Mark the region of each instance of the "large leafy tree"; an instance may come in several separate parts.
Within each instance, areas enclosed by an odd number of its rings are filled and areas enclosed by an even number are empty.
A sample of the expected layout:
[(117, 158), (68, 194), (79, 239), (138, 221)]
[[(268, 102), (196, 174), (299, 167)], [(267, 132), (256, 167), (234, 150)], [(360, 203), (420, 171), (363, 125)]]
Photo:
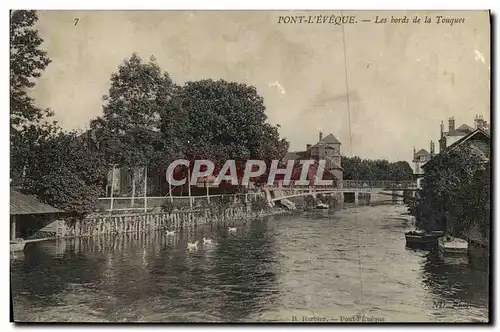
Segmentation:
[(24, 191), (35, 195), (47, 203), (67, 211), (79, 214), (89, 213), (96, 208), (99, 199), (104, 193), (104, 181), (106, 177), (107, 169), (103, 153), (97, 146), (91, 135), (82, 135), (75, 132), (65, 133), (60, 131), (58, 134), (41, 141), (34, 151), (34, 157), (37, 162), (36, 167), (28, 167), (26, 174), (25, 187)]
[(469, 144), (465, 144), (456, 149), (442, 152), (426, 164), (423, 186), (419, 194), (419, 200), (417, 204), (418, 218), (418, 226), (427, 230), (446, 230), (454, 236), (463, 236), (473, 224), (478, 224), (483, 232), (488, 228), (489, 222), (489, 164), (480, 150)]
[(108, 94), (104, 96), (103, 116), (91, 121), (91, 131), (96, 137), (108, 163), (130, 171), (131, 193), (133, 198), (142, 191), (145, 172), (143, 167), (148, 167), (148, 173), (163, 160), (168, 145), (161, 132), (160, 113), (166, 108), (175, 88), (167, 72), (162, 72), (154, 57), (150, 58), (149, 62), (145, 62), (135, 53), (120, 65), (117, 72), (111, 75), (111, 86)]
[(199, 81), (187, 82), (183, 87), (177, 87), (175, 95), (163, 110), (162, 117), (162, 131), (165, 136), (165, 141), (169, 143), (173, 155), (183, 154), (188, 159), (208, 159), (214, 161), (217, 170), (229, 159), (236, 160), (240, 174), (247, 159), (263, 160), (269, 162), (274, 159), (281, 160), (287, 151), (289, 145), (287, 141), (279, 137), (278, 128), (267, 123), (263, 98), (259, 95), (254, 87), (239, 83), (208, 79)]
[(38, 19), (36, 11), (16, 10), (10, 12), (10, 119), (11, 163), (11, 178), (14, 185), (22, 186), (23, 178), (26, 168), (33, 164), (32, 157), (34, 153), (34, 149), (40, 141), (54, 134), (57, 129), (57, 124), (49, 119), (53, 115), (50, 110), (42, 109), (36, 106), (33, 99), (28, 94), (29, 90), (35, 86), (35, 79), (39, 77), (50, 62), (46, 52), (40, 48), (43, 42), (34, 26)]
[(99, 139), (110, 163), (115, 163), (123, 167), (133, 168), (149, 165), (156, 160), (163, 149), (164, 144), (160, 130), (160, 112), (170, 98), (173, 87), (171, 79), (167, 73), (163, 73), (153, 57), (146, 64), (135, 52), (131, 57), (119, 66), (117, 73), (112, 74), (109, 94), (104, 96), (103, 117), (93, 121), (91, 125)]

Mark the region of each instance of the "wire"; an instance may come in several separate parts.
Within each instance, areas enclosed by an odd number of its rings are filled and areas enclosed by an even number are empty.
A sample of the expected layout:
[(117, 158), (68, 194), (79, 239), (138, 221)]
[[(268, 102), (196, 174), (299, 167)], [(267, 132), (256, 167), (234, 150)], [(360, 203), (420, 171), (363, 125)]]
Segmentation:
[[(351, 121), (351, 117), (350, 98), (348, 80), (347, 64), (346, 51), (345, 33), (344, 29), (344, 25), (343, 23), (341, 24), (342, 34), (343, 50), (345, 75), (346, 97), (348, 113), (349, 136), (349, 152), (351, 158), (352, 156), (352, 142)], [(341, 16), (343, 20), (343, 12), (341, 9)]]
[[(343, 51), (344, 61), (345, 77), (346, 95), (348, 115), (349, 137), (349, 148), (350, 156), (353, 157), (352, 152), (352, 142), (351, 119), (351, 115), (350, 98), (348, 80), (347, 62), (345, 37), (344, 24), (341, 24), (342, 34)], [(357, 241), (358, 261), (360, 284), (360, 296), (361, 312), (361, 316), (363, 316), (363, 281), (361, 257), (360, 245), (359, 234), (359, 221), (356, 213), (355, 216), (357, 226), (356, 229)], [(343, 11), (341, 10), (342, 23), (343, 21)], [(359, 174), (356, 176), (358, 177), (357, 181), (359, 182)], [(356, 192), (353, 193), (356, 195)]]

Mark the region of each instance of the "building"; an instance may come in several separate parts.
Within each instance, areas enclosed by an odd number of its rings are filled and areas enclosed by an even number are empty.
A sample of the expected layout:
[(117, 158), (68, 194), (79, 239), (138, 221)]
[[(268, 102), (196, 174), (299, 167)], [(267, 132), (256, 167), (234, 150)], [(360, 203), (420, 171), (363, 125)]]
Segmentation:
[(452, 144), (446, 148), (452, 150), (466, 144), (470, 144), (471, 148), (476, 149), (479, 151), (485, 161), (488, 161), (491, 156), (491, 148), (490, 146), (491, 142), (490, 133), (483, 128), (479, 127)]
[[(456, 147), (462, 144), (466, 141), (474, 142), (474, 144), (479, 146), (489, 157), (489, 137), (490, 125), (484, 119), (482, 115), (476, 115), (474, 122), (474, 128), (466, 124), (463, 124), (457, 128), (455, 126), (455, 120), (453, 116), (448, 119), (448, 131), (445, 131), (444, 124), (442, 121), (440, 125), (439, 152), (441, 153), (447, 149)], [(424, 149), (422, 149), (416, 152), (414, 147), (413, 156), (413, 170), (414, 176), (417, 181), (417, 187), (421, 189), (421, 184), (424, 174), (424, 166), (435, 154), (435, 149), (434, 142), (430, 141), (430, 153)]]
[(32, 195), (27, 195), (23, 194), (17, 190), (10, 188), (10, 212), (11, 232), (10, 236), (11, 240), (18, 238), (23, 238), (25, 239), (34, 235), (42, 228), (55, 221), (68, 215), (69, 213), (55, 208), (40, 201), (39, 199)]
[[(306, 146), (306, 150), (295, 152), (288, 152), (284, 158), (284, 162), (288, 162), (290, 160), (305, 160), (312, 159), (317, 161), (321, 160), (325, 160), (326, 164), (325, 168), (324, 180), (332, 179), (337, 186), (342, 187), (343, 175), (343, 170), (341, 166), (341, 143), (332, 133), (323, 138), (323, 133), (319, 132), (318, 142), (314, 145), (308, 144)], [(292, 179), (297, 180), (300, 178), (301, 168), (299, 167), (294, 169), (294, 175)], [(316, 174), (317, 164), (310, 167), (310, 174), (307, 178), (312, 178)]]
[(444, 130), (444, 124), (442, 121), (440, 127), (440, 135), (439, 144), (440, 152), (445, 150), (445, 149), (461, 139), (471, 133), (476, 129), (481, 129), (486, 132), (490, 132), (490, 125), (484, 120), (482, 115), (476, 115), (474, 122), (474, 128), (464, 124), (457, 128), (455, 128), (455, 121), (454, 117), (450, 117), (448, 121), (448, 130), (446, 133)]
[(432, 140), (430, 143), (430, 152), (424, 149), (420, 149), (417, 153), (415, 147), (413, 153), (413, 171), (414, 177), (417, 182), (417, 188), (421, 188), (421, 182), (424, 175), (424, 171), (422, 167), (426, 163), (435, 155), (435, 144)]

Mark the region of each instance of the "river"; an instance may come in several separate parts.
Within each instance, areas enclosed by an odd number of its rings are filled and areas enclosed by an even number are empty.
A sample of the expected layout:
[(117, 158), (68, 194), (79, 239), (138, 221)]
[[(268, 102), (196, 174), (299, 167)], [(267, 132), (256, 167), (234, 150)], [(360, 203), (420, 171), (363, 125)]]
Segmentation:
[[(405, 248), (404, 232), (411, 229), (411, 224), (397, 217), (406, 209), (402, 206), (383, 205), (349, 208), (330, 214), (321, 212), (290, 216), (274, 216), (238, 225), (236, 232), (228, 232), (227, 226), (200, 227), (195, 230), (167, 236), (163, 233), (133, 234), (102, 238), (32, 243), (27, 246), (24, 254), (11, 259), (11, 285), (15, 321), (66, 322), (159, 322), (186, 321), (194, 322), (317, 321), (341, 322), (355, 320), (397, 322), (480, 322), (488, 320), (488, 284), (487, 261), (469, 261), (464, 263), (442, 261), (435, 252)], [(201, 242), (197, 251), (187, 251), (187, 243), (196, 239)], [(202, 245), (203, 236), (213, 238), (213, 245)]]

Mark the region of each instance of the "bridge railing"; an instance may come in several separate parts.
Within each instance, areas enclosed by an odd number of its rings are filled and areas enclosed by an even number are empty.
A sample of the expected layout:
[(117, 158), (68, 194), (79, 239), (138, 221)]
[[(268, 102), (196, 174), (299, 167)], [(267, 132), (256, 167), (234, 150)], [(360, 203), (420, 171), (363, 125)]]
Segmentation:
[(313, 185), (307, 184), (303, 185), (297, 184), (293, 181), (287, 184), (282, 182), (278, 182), (272, 185), (264, 185), (263, 188), (266, 189), (274, 189), (279, 188), (288, 189), (292, 188), (303, 189), (370, 189), (376, 188), (379, 189), (383, 189), (387, 188), (394, 189), (398, 189), (417, 188), (417, 181), (401, 181), (379, 180), (343, 180), (341, 184), (325, 185)]

